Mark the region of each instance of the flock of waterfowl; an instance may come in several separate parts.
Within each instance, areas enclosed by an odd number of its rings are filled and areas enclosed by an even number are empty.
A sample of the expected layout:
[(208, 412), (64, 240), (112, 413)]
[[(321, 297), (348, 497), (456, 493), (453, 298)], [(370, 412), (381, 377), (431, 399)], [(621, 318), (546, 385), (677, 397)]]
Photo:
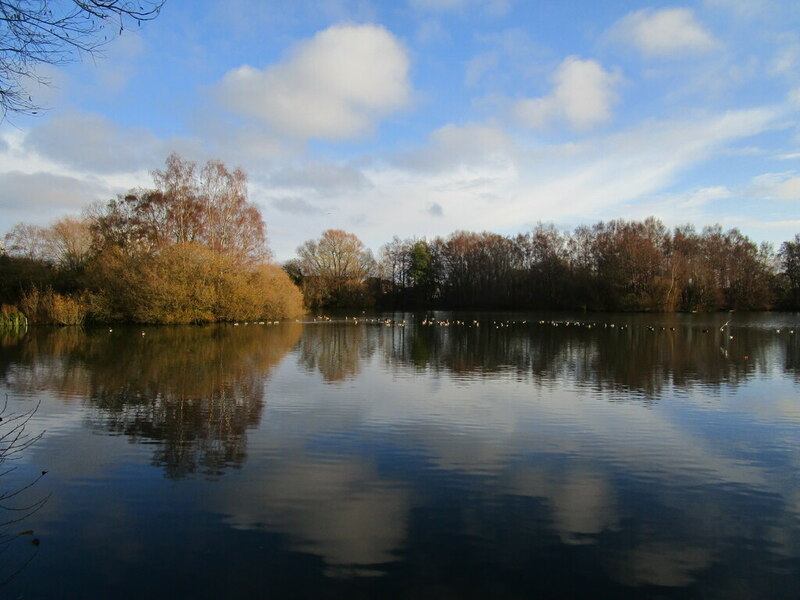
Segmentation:
[[(469, 328), (492, 327), (496, 329), (500, 329), (531, 325), (542, 326), (587, 329), (612, 329), (620, 331), (628, 330), (632, 325), (628, 323), (622, 323), (570, 320), (540, 320), (536, 321), (522, 320), (478, 320), (440, 319), (430, 316), (423, 319), (417, 323), (423, 327), (462, 327)], [(413, 318), (399, 320), (384, 317), (348, 316), (341, 318), (335, 318), (323, 315), (313, 317), (310, 321), (296, 321), (307, 323), (348, 323), (356, 325), (374, 325), (386, 327), (405, 327), (413, 322)], [(676, 332), (678, 328), (671, 326), (644, 325), (647, 331), (656, 333), (661, 332)], [(730, 320), (719, 327), (719, 332), (724, 333), (727, 328), (729, 340), (734, 338), (730, 333)], [(792, 328), (776, 328), (775, 333), (779, 334), (783, 332), (793, 335), (796, 330)], [(704, 334), (708, 334), (718, 328), (705, 327), (700, 330)]]
[[(497, 330), (508, 328), (533, 325), (542, 327), (591, 329), (607, 329), (623, 331), (630, 329), (630, 324), (571, 320), (540, 320), (536, 321), (522, 320), (487, 320), (483, 322), (479, 320), (437, 319), (431, 316), (423, 318), (418, 324), (423, 327), (462, 327), (469, 328), (492, 327)], [(347, 323), (357, 325), (375, 325), (385, 327), (405, 328), (411, 322), (407, 319), (397, 320), (392, 318), (359, 316), (338, 318), (323, 315), (319, 315), (305, 321), (298, 320), (294, 322), (307, 324), (316, 323)], [(279, 325), (282, 321), (274, 320), (258, 321), (233, 322), (233, 326), (241, 326), (255, 325), (260, 326)], [(676, 332), (677, 328), (673, 326), (663, 326), (645, 325), (646, 330), (654, 333), (663, 332)], [(773, 330), (777, 334), (785, 333), (791, 335), (795, 334), (795, 328), (777, 328)], [(728, 329), (728, 338), (732, 340), (734, 336), (730, 334), (730, 320), (718, 328), (721, 333)], [(709, 334), (717, 328), (706, 327), (701, 329), (702, 334)], [(143, 330), (140, 335), (146, 336)], [(110, 328), (109, 333), (114, 331)]]

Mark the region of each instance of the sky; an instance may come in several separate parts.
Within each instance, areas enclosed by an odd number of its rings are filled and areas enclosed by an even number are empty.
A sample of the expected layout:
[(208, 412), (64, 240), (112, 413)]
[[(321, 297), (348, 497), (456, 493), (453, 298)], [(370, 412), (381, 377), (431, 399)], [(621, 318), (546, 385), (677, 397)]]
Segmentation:
[(249, 198), (262, 210), (271, 249), (279, 262), (293, 257), (299, 245), (333, 227), (354, 233), (375, 252), (394, 236), (428, 238), (461, 230), (516, 234), (544, 221), (565, 230), (603, 220), (658, 217), (669, 227), (685, 224), (737, 228), (757, 242), (782, 243), (800, 232), (800, 2), (785, 0), (700, 0), (680, 3), (598, 0), (167, 0), (158, 18), (115, 37), (98, 56), (86, 56), (67, 66), (39, 68), (50, 85), (29, 88), (34, 101), (46, 108), (36, 116), (10, 115), (0, 126), (0, 234), (22, 221), (43, 225), (134, 188), (152, 186), (151, 170), (161, 168), (170, 152), (201, 163), (213, 158), (243, 169), (249, 177)]

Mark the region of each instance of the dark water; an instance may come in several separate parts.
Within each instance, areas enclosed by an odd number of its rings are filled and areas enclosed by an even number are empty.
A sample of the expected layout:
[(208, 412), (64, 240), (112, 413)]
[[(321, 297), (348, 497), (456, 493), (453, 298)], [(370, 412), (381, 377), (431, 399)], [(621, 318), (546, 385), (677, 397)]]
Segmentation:
[(587, 316), (517, 314), (435, 315), (450, 323), (422, 324), (423, 315), (394, 315), (405, 327), (350, 321), (207, 327), (38, 330), (0, 344), (0, 393), (9, 399), (0, 435), (10, 431), (9, 416), (36, 408), (24, 433), (45, 436), (1, 467), (0, 494), (10, 495), (47, 471), (32, 487), (0, 502), (4, 524), (0, 529), (0, 597), (17, 598), (634, 598), (798, 598), (800, 587), (800, 314), (739, 314), (720, 332), (729, 315), (592, 315), (595, 326), (570, 322)]

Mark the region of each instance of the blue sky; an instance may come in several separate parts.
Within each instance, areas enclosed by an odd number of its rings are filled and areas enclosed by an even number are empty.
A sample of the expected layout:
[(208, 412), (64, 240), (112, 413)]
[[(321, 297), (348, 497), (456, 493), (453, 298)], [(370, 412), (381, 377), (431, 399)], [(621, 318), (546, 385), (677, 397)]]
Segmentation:
[(98, 56), (65, 67), (41, 69), (52, 85), (32, 88), (33, 99), (48, 107), (39, 117), (14, 116), (0, 126), (0, 233), (20, 221), (45, 224), (65, 214), (77, 214), (90, 203), (150, 183), (149, 170), (161, 167), (170, 151), (198, 161), (216, 157), (249, 173), (251, 200), (261, 206), (276, 259), (291, 259), (297, 246), (332, 226), (354, 232), (374, 251), (393, 237), (446, 235), (460, 229), (513, 234), (545, 221), (566, 229), (600, 220), (657, 216), (670, 226), (687, 223), (738, 228), (755, 240), (781, 244), (800, 230), (800, 3), (781, 0), (700, 0), (693, 2), (466, 0), (296, 0), (292, 2), (249, 0), (168, 1), (157, 19), (116, 39)]

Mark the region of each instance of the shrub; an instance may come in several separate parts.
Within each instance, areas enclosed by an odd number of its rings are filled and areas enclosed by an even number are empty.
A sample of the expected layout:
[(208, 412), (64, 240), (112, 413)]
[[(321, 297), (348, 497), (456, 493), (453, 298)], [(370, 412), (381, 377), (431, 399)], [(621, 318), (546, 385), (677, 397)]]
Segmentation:
[(298, 289), (277, 265), (244, 263), (233, 256), (216, 252), (203, 245), (188, 243), (172, 245), (152, 256), (129, 256), (112, 247), (99, 255), (92, 275), (94, 292), (91, 298), (93, 314), (98, 321), (127, 320), (143, 323), (158, 323), (167, 324), (266, 319), (291, 318), (302, 315), (302, 296)]
[(85, 320), (89, 306), (85, 296), (77, 295), (63, 295), (55, 292), (49, 287), (41, 289), (36, 286), (32, 286), (22, 293), (20, 300), (21, 311), (27, 316), (31, 323), (42, 324), (71, 325), (81, 325)]

